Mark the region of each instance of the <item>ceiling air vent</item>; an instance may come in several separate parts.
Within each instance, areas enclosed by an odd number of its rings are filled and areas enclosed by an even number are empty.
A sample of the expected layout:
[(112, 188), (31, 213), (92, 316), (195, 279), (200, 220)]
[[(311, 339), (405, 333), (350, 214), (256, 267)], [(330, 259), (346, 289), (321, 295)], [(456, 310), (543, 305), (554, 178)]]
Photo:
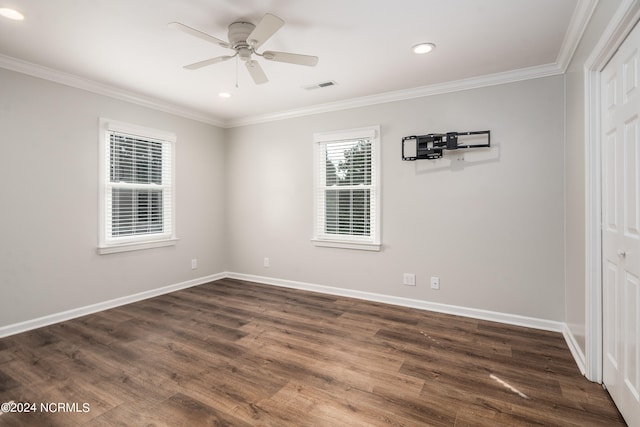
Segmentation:
[(335, 81), (324, 81), (326, 82), (321, 82), (316, 84), (305, 87), (305, 89), (310, 90), (329, 87), (333, 86), (337, 84)]

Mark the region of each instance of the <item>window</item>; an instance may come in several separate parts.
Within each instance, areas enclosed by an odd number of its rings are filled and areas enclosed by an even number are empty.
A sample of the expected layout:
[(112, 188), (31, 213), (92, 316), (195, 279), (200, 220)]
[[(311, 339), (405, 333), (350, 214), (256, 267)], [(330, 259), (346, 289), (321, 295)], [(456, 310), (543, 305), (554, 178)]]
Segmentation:
[(150, 248), (175, 244), (174, 215), (173, 157), (175, 138), (174, 134), (113, 121), (100, 119), (100, 178), (100, 223), (99, 252), (103, 254), (107, 253)]
[(379, 161), (380, 131), (379, 126), (335, 132), (314, 134), (315, 209), (314, 240), (315, 245), (368, 250), (380, 250), (380, 187), (379, 182), (380, 170)]

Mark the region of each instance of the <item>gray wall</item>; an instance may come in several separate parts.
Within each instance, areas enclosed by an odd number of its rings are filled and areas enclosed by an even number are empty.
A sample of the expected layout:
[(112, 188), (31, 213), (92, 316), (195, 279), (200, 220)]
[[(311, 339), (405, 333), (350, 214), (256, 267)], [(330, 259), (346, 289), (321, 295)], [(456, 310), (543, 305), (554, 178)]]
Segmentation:
[(586, 240), (586, 223), (588, 208), (586, 198), (588, 180), (586, 174), (586, 165), (588, 157), (585, 129), (585, 91), (584, 66), (586, 61), (622, 0), (600, 0), (565, 75), (566, 98), (565, 173), (566, 212), (565, 241), (566, 277), (565, 281), (566, 293), (566, 323), (583, 353), (585, 352), (586, 314), (585, 316), (587, 255)]
[[(466, 91), (229, 129), (227, 133), (228, 191), (228, 228), (230, 235), (230, 271), (487, 310), (564, 322), (564, 190), (563, 183), (564, 87), (562, 75)], [(318, 132), (380, 124), (382, 135), (382, 252), (370, 252), (316, 247), (311, 243), (313, 210), (312, 193), (312, 134)], [(488, 153), (489, 162), (465, 162), (439, 169), (431, 169), (428, 161), (404, 162), (400, 159), (401, 137), (423, 133), (490, 129), (496, 147)], [(417, 274), (417, 287), (401, 285), (404, 271)], [(441, 276), (441, 291), (430, 290), (429, 276)], [(263, 257), (270, 257), (271, 267), (263, 268)]]
[[(215, 127), (47, 81), (0, 69), (0, 225), (0, 327), (162, 287), (223, 271), (227, 263), (224, 200), (225, 194), (224, 131)], [(98, 120), (101, 116), (124, 122), (171, 131), (177, 134), (176, 153), (177, 226), (178, 244), (173, 247), (98, 256), (96, 251), (98, 232)], [(199, 259), (199, 269), (191, 270), (191, 258)]]
[[(621, 0), (602, 0), (598, 6), (566, 75), (223, 130), (215, 127), (47, 81), (0, 69), (0, 201), (0, 292), (0, 327), (226, 271), (265, 276), (566, 322), (584, 352), (585, 314), (585, 173), (583, 64)], [(100, 116), (177, 133), (177, 230), (180, 241), (175, 247), (97, 256), (97, 121)], [(382, 127), (382, 223), (383, 251), (372, 253), (312, 246), (312, 133), (374, 125)], [(451, 167), (433, 168), (429, 161), (401, 162), (400, 143), (402, 136), (441, 131), (491, 129), (494, 145), (485, 162), (455, 162)], [(417, 274), (416, 288), (400, 284), (404, 271)], [(441, 291), (431, 291), (428, 285), (429, 275), (441, 276)], [(190, 270), (191, 258), (199, 258), (199, 270)], [(263, 257), (270, 257), (271, 268), (262, 267)]]

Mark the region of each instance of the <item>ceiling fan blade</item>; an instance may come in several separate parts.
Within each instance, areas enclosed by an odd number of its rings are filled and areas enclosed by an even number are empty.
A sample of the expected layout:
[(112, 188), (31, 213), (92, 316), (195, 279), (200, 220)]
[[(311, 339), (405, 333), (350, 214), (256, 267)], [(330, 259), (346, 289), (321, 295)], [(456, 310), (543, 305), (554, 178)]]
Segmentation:
[(273, 61), (282, 62), (300, 65), (311, 66), (315, 66), (318, 62), (319, 58), (315, 56), (273, 51), (266, 51), (262, 54), (265, 59)]
[(258, 24), (247, 38), (247, 43), (255, 49), (256, 49), (269, 39), (279, 29), (284, 25), (284, 21), (280, 18), (274, 15), (266, 13)]
[(252, 78), (256, 84), (262, 84), (268, 82), (268, 79), (262, 68), (258, 62), (254, 60), (246, 61), (246, 66)]
[(193, 28), (178, 22), (171, 22), (167, 25), (171, 28), (179, 30), (183, 32), (199, 38), (226, 48), (231, 48), (231, 45), (229, 43), (205, 33)]
[(183, 68), (187, 69), (192, 70), (198, 69), (203, 67), (228, 60), (234, 57), (235, 55), (231, 56), (227, 55), (223, 56), (208, 59), (184, 66)]

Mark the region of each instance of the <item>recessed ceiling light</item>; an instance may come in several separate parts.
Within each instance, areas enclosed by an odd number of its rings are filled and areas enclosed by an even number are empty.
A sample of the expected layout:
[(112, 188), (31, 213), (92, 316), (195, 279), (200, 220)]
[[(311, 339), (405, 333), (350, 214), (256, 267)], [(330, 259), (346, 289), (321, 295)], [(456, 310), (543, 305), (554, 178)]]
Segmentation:
[(0, 16), (2, 16), (9, 19), (19, 21), (24, 20), (24, 15), (16, 10), (8, 8), (0, 8)]
[(231, 96), (231, 94), (227, 92), (220, 92), (218, 95), (219, 97), (224, 98), (230, 98)]
[(423, 54), (428, 53), (435, 49), (435, 44), (431, 43), (422, 43), (415, 45), (412, 49), (414, 53), (419, 54)]

